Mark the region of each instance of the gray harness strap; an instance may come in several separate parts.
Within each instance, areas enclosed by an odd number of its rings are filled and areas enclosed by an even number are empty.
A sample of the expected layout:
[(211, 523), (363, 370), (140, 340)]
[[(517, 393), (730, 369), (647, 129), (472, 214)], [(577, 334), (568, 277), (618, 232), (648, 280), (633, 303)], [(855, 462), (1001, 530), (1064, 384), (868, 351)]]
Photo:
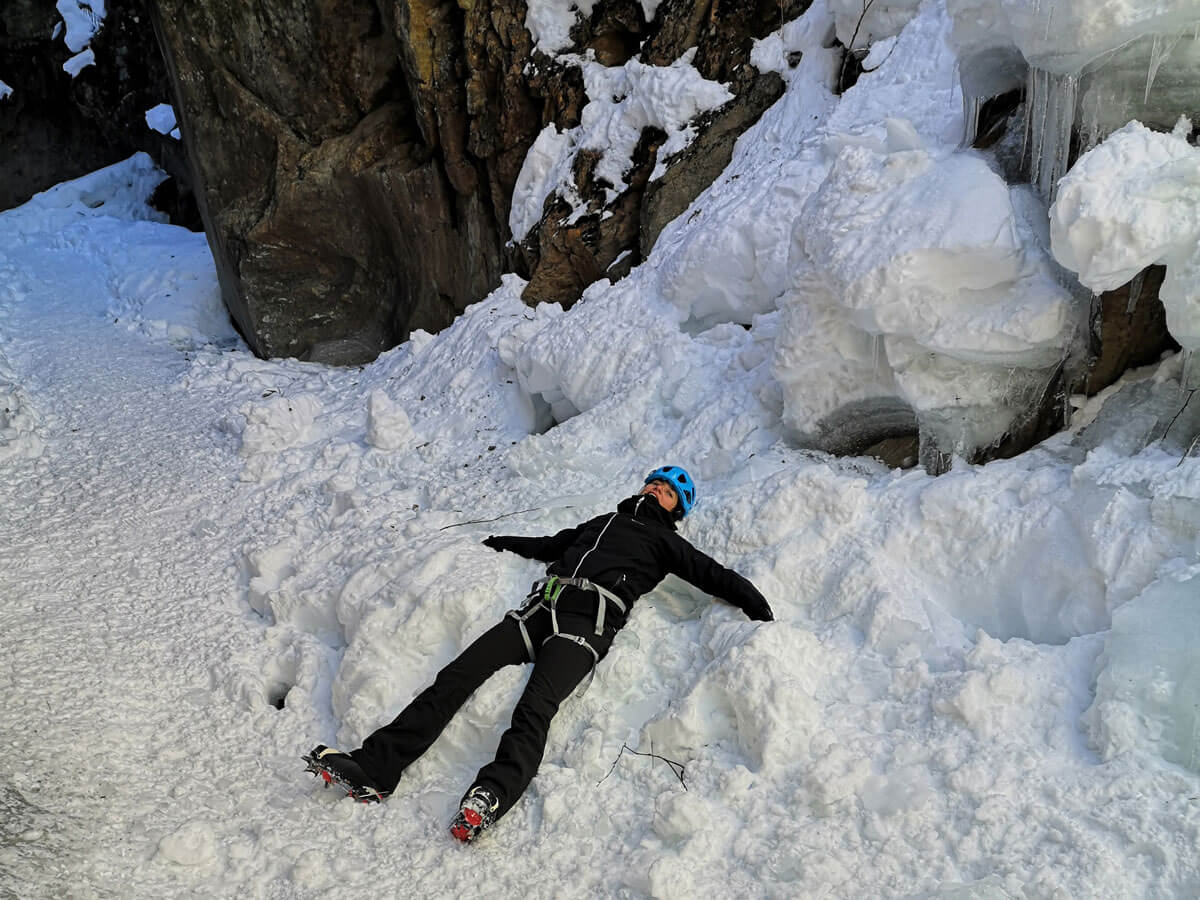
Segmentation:
[(557, 601), (563, 589), (568, 586), (594, 591), (598, 596), (595, 633), (598, 637), (603, 634), (607, 602), (613, 602), (623, 614), (628, 610), (623, 600), (612, 592), (584, 578), (570, 578), (555, 576), (549, 576), (535, 582), (524, 606), (519, 609), (509, 611), (506, 615), (516, 620), (531, 662), (536, 659), (536, 653), (526, 625), (527, 620), (540, 609), (545, 608), (550, 611), (552, 632), (545, 641), (557, 637), (567, 639), (589, 650), (593, 657), (593, 663), (585, 690), (589, 687), (599, 660), (599, 655), (595, 648), (583, 637), (560, 632), (556, 613)]

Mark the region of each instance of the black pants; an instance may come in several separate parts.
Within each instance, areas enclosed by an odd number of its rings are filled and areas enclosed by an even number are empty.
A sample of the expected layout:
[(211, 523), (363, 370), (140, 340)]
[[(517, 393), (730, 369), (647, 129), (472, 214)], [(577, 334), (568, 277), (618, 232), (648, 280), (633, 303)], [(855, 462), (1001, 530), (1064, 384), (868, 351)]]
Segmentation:
[[(420, 694), (391, 722), (365, 739), (362, 748), (351, 753), (380, 790), (393, 790), (405, 768), (425, 752), (472, 693), (500, 668), (530, 660), (516, 620), (507, 617), (476, 640), (438, 674), (434, 683)], [(525, 622), (537, 655), (533, 672), (513, 712), (511, 724), (501, 738), (494, 761), (481, 768), (474, 783), (494, 791), (500, 802), (497, 818), (507, 812), (527, 788), (541, 762), (551, 720), (562, 703), (590, 671), (596, 658), (588, 649), (560, 636), (547, 640), (553, 632), (548, 611), (541, 609)], [(614, 632), (606, 627), (604, 636), (594, 635), (595, 618), (559, 610), (559, 632), (583, 636), (602, 658), (608, 652)]]

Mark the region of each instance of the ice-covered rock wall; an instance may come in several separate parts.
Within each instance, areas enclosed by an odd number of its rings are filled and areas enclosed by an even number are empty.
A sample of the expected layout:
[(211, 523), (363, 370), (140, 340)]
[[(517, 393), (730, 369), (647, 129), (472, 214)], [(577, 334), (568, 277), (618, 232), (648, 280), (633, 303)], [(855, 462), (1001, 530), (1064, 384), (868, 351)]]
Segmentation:
[[(955, 455), (977, 459), (1028, 426), (1058, 382), (1065, 358), (1076, 353), (1086, 311), (1063, 283), (1049, 250), (1045, 213), (1030, 188), (1008, 186), (982, 155), (959, 149), (963, 125), (949, 18), (942, 3), (932, 2), (875, 48), (857, 85), (840, 97), (835, 92), (842, 51), (829, 46), (846, 13), (842, 4), (818, 2), (803, 16), (757, 44), (750, 60), (762, 72), (776, 71), (788, 84), (784, 96), (742, 137), (724, 174), (663, 231), (647, 261), (618, 283), (596, 282), (567, 314), (548, 306), (503, 351), (528, 391), (557, 422), (605, 404), (668, 403), (685, 420), (684, 433), (736, 403), (760, 429), (782, 429), (798, 445), (841, 453), (860, 453), (882, 440), (920, 434), (924, 461), (938, 471)], [(573, 152), (570, 140), (547, 133), (531, 165), (548, 176), (566, 169), (551, 159)], [(690, 374), (732, 352), (728, 384), (711, 384)], [(750, 424), (722, 447), (733, 458), (757, 445)], [(529, 178), (530, 198), (554, 189), (554, 177)], [(731, 393), (732, 384), (745, 384), (748, 395)]]

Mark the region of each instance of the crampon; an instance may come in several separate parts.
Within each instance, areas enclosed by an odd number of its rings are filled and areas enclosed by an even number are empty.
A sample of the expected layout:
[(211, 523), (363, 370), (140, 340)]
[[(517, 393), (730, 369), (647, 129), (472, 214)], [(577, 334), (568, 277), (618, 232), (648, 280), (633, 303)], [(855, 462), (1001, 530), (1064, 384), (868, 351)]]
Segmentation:
[(303, 755), (302, 759), (306, 764), (306, 771), (324, 780), (326, 788), (335, 785), (356, 801), (364, 803), (377, 803), (387, 798), (389, 792), (381, 791), (366, 783), (365, 773), (349, 755), (319, 744), (308, 754)]

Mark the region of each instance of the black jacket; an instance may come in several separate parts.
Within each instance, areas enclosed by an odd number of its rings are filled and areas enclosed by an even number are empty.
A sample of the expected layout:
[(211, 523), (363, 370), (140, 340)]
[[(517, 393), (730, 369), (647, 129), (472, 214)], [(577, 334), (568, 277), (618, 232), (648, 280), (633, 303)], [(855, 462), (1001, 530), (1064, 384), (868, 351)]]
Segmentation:
[[(674, 517), (660, 507), (653, 495), (637, 495), (620, 502), (616, 512), (605, 514), (547, 537), (492, 536), (483, 543), (494, 549), (513, 551), (525, 557), (548, 563), (547, 574), (569, 577), (583, 577), (623, 598), (627, 611), (640, 596), (655, 588), (668, 573), (673, 573), (693, 585), (742, 609), (750, 619), (771, 621), (774, 617), (766, 600), (748, 580), (699, 551), (675, 531)], [(579, 592), (570, 599), (595, 608), (595, 592)], [(565, 592), (559, 608), (564, 607), (568, 596)], [(615, 626), (625, 624), (622, 616)]]

